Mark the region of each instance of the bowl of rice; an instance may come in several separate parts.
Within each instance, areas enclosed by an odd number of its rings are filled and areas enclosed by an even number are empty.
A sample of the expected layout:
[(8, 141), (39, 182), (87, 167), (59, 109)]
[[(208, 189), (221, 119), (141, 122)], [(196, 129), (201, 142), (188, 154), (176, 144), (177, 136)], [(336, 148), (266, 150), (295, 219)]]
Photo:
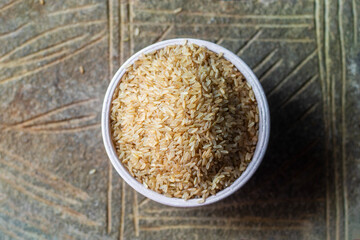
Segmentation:
[(173, 39), (156, 43), (141, 50), (129, 58), (119, 69), (112, 79), (105, 95), (102, 112), (102, 135), (106, 151), (112, 164), (124, 181), (141, 194), (155, 201), (166, 205), (180, 207), (195, 207), (210, 204), (221, 200), (235, 192), (245, 184), (259, 167), (267, 147), (270, 131), (270, 114), (265, 94), (258, 80), (250, 68), (234, 53), (214, 43), (196, 39)]

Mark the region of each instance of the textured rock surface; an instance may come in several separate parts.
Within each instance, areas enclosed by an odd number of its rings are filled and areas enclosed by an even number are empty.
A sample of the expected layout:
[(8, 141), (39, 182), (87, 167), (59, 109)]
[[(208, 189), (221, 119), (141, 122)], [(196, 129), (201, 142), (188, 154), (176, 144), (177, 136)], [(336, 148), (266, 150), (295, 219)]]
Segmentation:
[[(360, 144), (360, 93), (359, 68), (360, 60), (358, 15), (360, 2), (355, 0), (275, 1), (174, 1), (91, 0), (39, 1), (0, 0), (0, 239), (219, 239), (220, 235), (223, 239), (360, 239)], [(191, 37), (209, 40), (220, 44), (241, 56), (257, 74), (267, 94), (272, 114), (272, 133), (268, 153), (256, 175), (235, 195), (217, 204), (199, 209), (179, 209), (162, 206), (137, 194), (125, 184), (111, 167), (104, 150), (100, 130), (101, 103), (108, 83), (120, 64), (136, 51), (156, 41), (176, 37)]]

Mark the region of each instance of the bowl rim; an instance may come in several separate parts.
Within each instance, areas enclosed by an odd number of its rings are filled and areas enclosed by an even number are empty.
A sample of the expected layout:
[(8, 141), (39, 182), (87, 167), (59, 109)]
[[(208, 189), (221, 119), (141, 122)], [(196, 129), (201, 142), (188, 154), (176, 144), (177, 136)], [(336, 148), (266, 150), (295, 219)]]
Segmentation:
[[(108, 87), (104, 98), (101, 116), (101, 126), (104, 145), (108, 156), (113, 166), (120, 176), (135, 190), (146, 197), (165, 205), (177, 207), (199, 207), (214, 203), (226, 198), (241, 188), (254, 174), (258, 168), (265, 154), (268, 144), (270, 133), (270, 113), (266, 97), (262, 87), (258, 79), (248, 65), (239, 57), (225, 48), (217, 44), (204, 40), (189, 38), (176, 38), (155, 43), (146, 47), (134, 54), (126, 61), (120, 67), (113, 77)], [(167, 197), (152, 190), (148, 189), (134, 178), (122, 164), (119, 160), (111, 138), (110, 121), (110, 108), (113, 94), (128, 66), (129, 66), (143, 54), (149, 53), (163, 48), (170, 45), (182, 45), (186, 43), (193, 43), (200, 46), (204, 46), (211, 51), (218, 53), (223, 53), (223, 57), (231, 62), (244, 76), (246, 80), (251, 86), (258, 104), (259, 114), (259, 129), (258, 140), (253, 157), (246, 169), (231, 185), (220, 191), (215, 195), (209, 196), (204, 202), (198, 201), (202, 199), (192, 199), (186, 200), (178, 198)]]

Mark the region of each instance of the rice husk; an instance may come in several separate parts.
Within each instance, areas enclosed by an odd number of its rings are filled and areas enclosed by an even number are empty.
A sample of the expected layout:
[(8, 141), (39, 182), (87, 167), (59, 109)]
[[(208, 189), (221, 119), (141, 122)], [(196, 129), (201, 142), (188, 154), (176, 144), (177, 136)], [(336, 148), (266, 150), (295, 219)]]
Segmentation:
[(194, 198), (206, 198), (231, 185), (245, 170), (253, 156), (258, 138), (258, 123), (259, 117), (257, 104), (254, 93), (244, 77), (234, 66), (220, 54), (216, 54), (205, 48), (192, 44), (169, 46), (154, 52), (142, 56), (132, 65), (128, 67), (113, 95), (111, 110), (111, 122), (112, 138), (120, 161), (128, 169), (129, 173), (147, 188), (170, 197), (187, 199)]

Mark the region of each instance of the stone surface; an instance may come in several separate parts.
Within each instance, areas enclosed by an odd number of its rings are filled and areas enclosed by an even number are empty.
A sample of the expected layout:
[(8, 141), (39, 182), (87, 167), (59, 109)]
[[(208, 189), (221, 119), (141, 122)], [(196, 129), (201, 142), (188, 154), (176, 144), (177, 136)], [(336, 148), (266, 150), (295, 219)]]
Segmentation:
[[(220, 239), (360, 239), (360, 143), (359, 19), (360, 2), (356, 0), (272, 1), (238, 1), (234, 0), (214, 1), (207, 0), (197, 1), (68, 0), (62, 1), (0, 0), (0, 239)], [(160, 205), (137, 194), (125, 184), (111, 167), (103, 147), (100, 129), (101, 103), (109, 81), (121, 63), (136, 51), (154, 42), (175, 37), (194, 37), (216, 42), (236, 53), (255, 70), (268, 96), (272, 117), (272, 128), (269, 150), (258, 172), (240, 191), (222, 202), (202, 208), (178, 209)]]

